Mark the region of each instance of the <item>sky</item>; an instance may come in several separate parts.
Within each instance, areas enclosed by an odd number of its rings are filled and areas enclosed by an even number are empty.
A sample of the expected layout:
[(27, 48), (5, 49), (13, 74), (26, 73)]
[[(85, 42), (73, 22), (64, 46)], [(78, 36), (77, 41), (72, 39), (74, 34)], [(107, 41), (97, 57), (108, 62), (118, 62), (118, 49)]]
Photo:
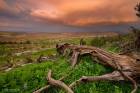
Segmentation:
[(0, 0), (0, 31), (25, 31), (27, 32), (32, 31), (37, 32), (35, 31), (42, 32), (65, 32), (83, 31), (81, 32), (88, 31), (109, 31), (107, 30), (116, 31), (122, 31), (127, 29), (132, 25), (139, 27), (140, 21), (140, 19), (136, 16), (136, 12), (134, 8), (139, 1), (140, 0)]

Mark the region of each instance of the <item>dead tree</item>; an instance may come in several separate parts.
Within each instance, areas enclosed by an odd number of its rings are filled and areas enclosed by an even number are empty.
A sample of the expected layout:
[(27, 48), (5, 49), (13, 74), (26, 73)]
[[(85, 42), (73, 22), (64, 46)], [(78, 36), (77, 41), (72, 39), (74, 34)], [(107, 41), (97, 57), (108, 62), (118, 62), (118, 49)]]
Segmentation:
[(139, 17), (140, 17), (140, 3), (138, 3), (135, 8), (136, 12), (137, 11), (136, 15)]
[(135, 49), (138, 51), (139, 51), (140, 45), (140, 30), (133, 27), (131, 27), (132, 29), (134, 41), (133, 40), (134, 44), (133, 44)]
[[(49, 89), (51, 86), (57, 86), (64, 89), (66, 91), (70, 93), (73, 93), (73, 91), (71, 90), (71, 88), (65, 84), (62, 81), (67, 78), (66, 77), (70, 76), (72, 74), (72, 72), (69, 73), (67, 73), (67, 75), (66, 76), (63, 76), (59, 80), (56, 80), (52, 78), (52, 71), (50, 69), (47, 76), (47, 80), (48, 80), (49, 84), (43, 87), (42, 87), (41, 88), (34, 91), (33, 93), (43, 93), (48, 90), (47, 89)], [(56, 84), (56, 82), (60, 84)], [(56, 81), (54, 82), (54, 81)], [(63, 83), (63, 84), (62, 84)]]
[[(121, 47), (122, 47), (123, 54), (124, 53), (130, 53), (136, 51), (134, 52), (140, 51), (140, 29), (136, 28), (132, 26), (129, 28), (131, 28), (131, 32), (127, 35), (129, 35), (128, 41), (124, 41)], [(135, 6), (136, 15), (139, 19), (140, 17), (140, 3), (136, 3), (138, 4)]]
[(63, 54), (66, 49), (71, 49), (73, 53), (71, 59), (71, 64), (73, 68), (77, 63), (77, 60), (80, 54), (81, 55), (85, 54), (89, 54), (93, 57), (96, 57), (100, 62), (100, 64), (113, 68), (115, 70), (111, 73), (100, 76), (84, 76), (82, 77), (78, 80), (69, 85), (70, 89), (71, 88), (81, 82), (88, 82), (101, 81), (105, 80), (110, 81), (121, 81), (119, 80), (130, 81), (133, 85), (134, 90), (130, 93), (135, 93), (137, 90), (137, 83), (136, 83), (140, 77), (140, 62), (136, 61), (138, 60), (130, 57), (131, 56), (122, 55), (111, 53), (99, 48), (95, 47), (84, 46), (74, 45), (67, 44), (63, 44), (61, 45), (57, 45), (57, 50), (62, 51), (64, 52), (60, 52)]

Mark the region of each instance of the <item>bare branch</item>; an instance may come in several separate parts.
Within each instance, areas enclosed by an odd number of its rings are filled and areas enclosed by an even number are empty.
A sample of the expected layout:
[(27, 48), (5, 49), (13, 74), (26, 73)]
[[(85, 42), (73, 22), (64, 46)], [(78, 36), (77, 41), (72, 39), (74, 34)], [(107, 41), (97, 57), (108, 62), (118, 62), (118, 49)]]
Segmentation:
[[(51, 85), (47, 85), (33, 92), (34, 93), (40, 93), (46, 90), (51, 87)], [(65, 77), (64, 76), (59, 79), (60, 81), (64, 79)]]
[(56, 80), (51, 77), (52, 72), (53, 71), (49, 70), (47, 80), (48, 78), (48, 82), (52, 85), (57, 86), (64, 89), (66, 91), (68, 92), (66, 93), (74, 93), (66, 84), (59, 80)]
[(83, 82), (84, 83), (85, 82), (89, 82), (102, 81), (117, 81), (124, 80), (124, 79), (121, 74), (117, 71), (114, 71), (114, 72), (107, 74), (99, 76), (83, 76), (78, 80), (77, 80), (69, 85), (70, 88), (72, 88), (78, 84), (79, 84)]

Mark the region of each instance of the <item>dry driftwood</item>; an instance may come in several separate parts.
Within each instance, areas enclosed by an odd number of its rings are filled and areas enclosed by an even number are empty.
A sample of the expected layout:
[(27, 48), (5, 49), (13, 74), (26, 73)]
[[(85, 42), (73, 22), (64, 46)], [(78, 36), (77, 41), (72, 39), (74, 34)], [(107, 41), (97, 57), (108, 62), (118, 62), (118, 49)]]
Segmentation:
[(76, 64), (78, 60), (78, 57), (80, 53), (81, 52), (75, 51), (74, 50), (71, 58), (72, 63), (71, 61), (72, 68), (73, 67), (76, 65)]
[(52, 73), (51, 70), (48, 72), (48, 76), (47, 79), (48, 77), (48, 82), (52, 85), (57, 86), (64, 89), (66, 91), (68, 92), (66, 93), (75, 93), (70, 89), (72, 88), (70, 88), (64, 83), (62, 81), (53, 79), (51, 76)]
[[(46, 90), (48, 89), (53, 85), (49, 84), (45, 86), (40, 88), (40, 89), (34, 91), (33, 93), (43, 93), (44, 91), (48, 91)], [(64, 79), (72, 74), (72, 72), (71, 72), (66, 75), (61, 77), (58, 81), (61, 81), (61, 83)], [(48, 75), (50, 72), (49, 70), (49, 72)], [(48, 77), (47, 78), (48, 80)]]
[[(47, 85), (33, 92), (34, 93), (41, 93), (51, 87), (51, 85)], [(60, 81), (64, 79), (66, 77), (64, 76), (59, 79)]]
[(83, 82), (90, 82), (106, 80), (111, 81), (121, 81), (119, 80), (130, 81), (132, 83), (134, 88), (133, 89), (131, 93), (135, 93), (137, 90), (137, 83), (136, 83), (140, 77), (140, 62), (137, 61), (137, 59), (131, 57), (126, 55), (122, 55), (106, 52), (105, 50), (95, 47), (83, 46), (75, 45), (65, 44), (61, 44), (63, 45), (58, 45), (56, 46), (58, 53), (62, 54), (64, 53), (66, 49), (68, 49), (72, 50), (71, 64), (73, 68), (77, 63), (77, 60), (79, 56), (79, 55), (88, 54), (89, 54), (93, 57), (96, 57), (99, 61), (100, 59), (100, 64), (105, 65), (103, 66), (108, 66), (114, 69), (115, 70), (111, 73), (100, 76), (84, 76), (82, 77), (78, 80), (69, 85), (70, 89), (71, 88), (78, 84), (78, 83)]

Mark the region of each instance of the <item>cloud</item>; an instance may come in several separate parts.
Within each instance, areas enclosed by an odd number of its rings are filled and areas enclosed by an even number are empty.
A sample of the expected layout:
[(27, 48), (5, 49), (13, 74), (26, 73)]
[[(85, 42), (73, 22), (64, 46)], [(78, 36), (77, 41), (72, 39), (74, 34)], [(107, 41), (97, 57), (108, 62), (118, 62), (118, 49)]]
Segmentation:
[(5, 27), (22, 27), (26, 26), (27, 21), (27, 19), (29, 23), (31, 20), (26, 17), (30, 17), (28, 9), (26, 9), (23, 7), (21, 2), (18, 1), (20, 0), (0, 0), (0, 28)]
[(14, 4), (7, 4), (9, 3), (5, 1), (7, 0), (0, 0), (0, 16), (9, 16), (7, 17), (12, 16), (10, 17), (15, 16), (17, 16), (20, 12), (21, 14), (21, 8), (16, 1)]
[[(112, 0), (112, 2), (111, 2), (107, 0), (59, 0), (61, 1), (53, 0), (43, 0), (37, 5), (35, 6), (38, 8), (34, 8), (31, 12), (31, 16), (41, 19), (44, 19), (41, 21), (46, 21), (50, 20), (58, 22), (58, 21), (65, 24), (78, 25), (82, 25), (98, 23), (107, 22), (112, 22), (116, 23), (123, 22), (133, 22), (138, 20), (136, 16), (135, 17), (134, 7), (138, 0), (117, 0)], [(31, 1), (33, 0), (29, 0)], [(41, 8), (40, 6), (41, 4)]]
[[(0, 0), (0, 20), (3, 19), (3, 22), (1, 21), (0, 25), (4, 24), (10, 26), (10, 24), (13, 25), (12, 22), (16, 21), (15, 26), (16, 26), (20, 24), (24, 26), (24, 23), (29, 22), (41, 22), (45, 24), (46, 23), (57, 23), (67, 25), (72, 25), (79, 26), (90, 25), (100, 23), (111, 23), (130, 22), (134, 22), (138, 21), (137, 16), (136, 18), (134, 8), (138, 0), (111, 0), (113, 1), (107, 0), (41, 0), (37, 1), (33, 0)], [(5, 19), (5, 23), (4, 21)]]

